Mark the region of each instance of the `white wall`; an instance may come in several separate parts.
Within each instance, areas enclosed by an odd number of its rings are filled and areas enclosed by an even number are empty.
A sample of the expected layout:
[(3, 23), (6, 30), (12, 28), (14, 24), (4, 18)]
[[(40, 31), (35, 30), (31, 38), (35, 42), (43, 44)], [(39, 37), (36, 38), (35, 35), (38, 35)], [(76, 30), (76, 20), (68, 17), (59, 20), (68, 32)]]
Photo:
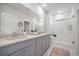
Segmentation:
[(34, 30), (37, 28), (39, 21), (39, 19), (33, 18), (32, 21), (31, 25), (31, 29)]
[(44, 28), (45, 22), (44, 24), (45, 20), (46, 19), (41, 19), (43, 18), (39, 19), (39, 23), (38, 21), (39, 27), (39, 32), (44, 32), (45, 34), (45, 26)]
[(50, 14), (48, 13), (46, 13), (44, 23), (44, 32), (46, 33), (50, 33), (50, 28), (51, 30), (50, 25)]

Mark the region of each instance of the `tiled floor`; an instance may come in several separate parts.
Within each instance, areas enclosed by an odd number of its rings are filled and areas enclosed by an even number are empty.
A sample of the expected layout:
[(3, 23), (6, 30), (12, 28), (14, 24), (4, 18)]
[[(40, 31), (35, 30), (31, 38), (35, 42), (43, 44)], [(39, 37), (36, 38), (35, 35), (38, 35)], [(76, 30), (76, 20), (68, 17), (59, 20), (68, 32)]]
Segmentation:
[(57, 47), (53, 47), (51, 51), (50, 56), (70, 56), (70, 54), (69, 50), (63, 48)]

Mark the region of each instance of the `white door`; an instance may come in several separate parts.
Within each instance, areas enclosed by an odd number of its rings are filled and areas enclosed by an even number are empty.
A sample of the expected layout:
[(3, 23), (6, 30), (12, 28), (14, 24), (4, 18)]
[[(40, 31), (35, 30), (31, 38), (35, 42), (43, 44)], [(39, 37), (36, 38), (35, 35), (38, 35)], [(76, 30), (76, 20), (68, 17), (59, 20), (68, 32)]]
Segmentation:
[(77, 55), (79, 55), (79, 8), (77, 11), (77, 23), (76, 21), (77, 27), (77, 36), (76, 45)]
[(56, 42), (62, 43), (66, 44), (71, 45), (73, 40), (74, 40), (73, 37), (73, 31), (72, 20), (63, 20), (65, 21), (61, 21), (53, 22), (52, 26), (53, 28), (52, 27), (53, 33), (57, 35), (56, 40)]

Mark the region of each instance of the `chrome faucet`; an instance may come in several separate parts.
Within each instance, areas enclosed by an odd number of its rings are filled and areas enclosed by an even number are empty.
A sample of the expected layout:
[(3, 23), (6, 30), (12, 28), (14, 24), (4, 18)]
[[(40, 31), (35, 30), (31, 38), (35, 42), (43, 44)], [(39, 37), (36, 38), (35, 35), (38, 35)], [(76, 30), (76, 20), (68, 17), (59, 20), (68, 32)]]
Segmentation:
[(13, 37), (15, 37), (19, 35), (15, 32), (14, 32), (10, 35)]

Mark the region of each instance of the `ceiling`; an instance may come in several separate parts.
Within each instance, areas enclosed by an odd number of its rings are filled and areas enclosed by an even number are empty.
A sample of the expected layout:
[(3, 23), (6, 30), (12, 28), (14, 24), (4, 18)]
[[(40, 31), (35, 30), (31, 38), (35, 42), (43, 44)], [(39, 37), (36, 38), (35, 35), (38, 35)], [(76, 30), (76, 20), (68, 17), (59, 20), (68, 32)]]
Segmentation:
[(50, 12), (54, 13), (60, 11), (70, 10), (74, 4), (75, 3), (46, 3), (46, 6), (43, 6), (44, 3), (39, 3), (39, 4), (45, 11), (46, 12)]
[[(44, 10), (46, 12), (48, 12), (52, 14), (53, 15), (57, 14), (59, 11), (64, 12), (64, 11), (68, 11), (68, 14), (71, 10), (73, 5), (77, 4), (75, 3), (33, 3), (30, 5), (35, 5), (33, 4), (41, 6)], [(33, 15), (36, 13), (33, 13), (29, 10), (31, 9), (25, 8), (24, 7), (24, 6), (20, 4), (9, 4), (11, 5), (17, 8), (27, 14), (31, 13), (30, 17), (31, 15), (35, 17), (36, 15)], [(46, 4), (46, 6), (44, 6), (42, 5)], [(16, 6), (17, 6), (18, 7), (16, 7)], [(28, 11), (28, 12), (27, 13), (27, 11)], [(40, 13), (41, 13), (41, 12), (40, 11)], [(38, 17), (39, 16), (37, 16), (37, 17)]]
[(35, 13), (31, 11), (31, 10), (20, 3), (3, 3), (3, 4), (11, 6), (11, 7), (16, 9), (26, 14), (29, 18), (34, 17), (38, 19), (39, 16)]

